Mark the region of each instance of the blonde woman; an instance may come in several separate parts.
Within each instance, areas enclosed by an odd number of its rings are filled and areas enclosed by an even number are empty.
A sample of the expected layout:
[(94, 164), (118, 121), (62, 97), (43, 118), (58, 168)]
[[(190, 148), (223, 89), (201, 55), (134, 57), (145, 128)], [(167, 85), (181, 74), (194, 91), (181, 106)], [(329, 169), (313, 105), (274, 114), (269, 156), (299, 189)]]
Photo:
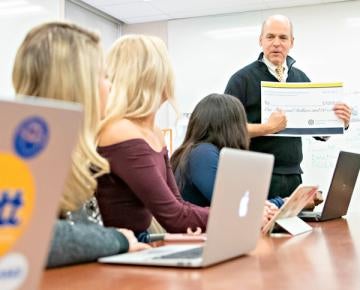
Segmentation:
[(184, 201), (180, 195), (169, 163), (168, 154), (161, 131), (155, 125), (155, 115), (162, 104), (166, 101), (173, 103), (174, 99), (174, 84), (173, 74), (165, 44), (159, 38), (140, 35), (129, 35), (119, 39), (112, 47), (107, 59), (107, 72), (112, 85), (108, 100), (104, 119), (99, 132), (99, 143), (98, 152), (110, 162), (110, 173), (102, 176), (98, 179), (97, 197), (101, 214), (105, 225), (109, 226), (130, 228), (139, 237), (148, 230), (153, 216), (167, 232), (186, 232), (188, 227), (193, 228), (199, 227), (205, 232), (208, 215), (208, 208), (199, 207)]
[[(139, 244), (131, 231), (106, 228), (92, 222), (84, 215), (83, 206), (93, 195), (97, 185), (96, 177), (109, 172), (109, 163), (97, 153), (95, 142), (96, 129), (100, 120), (100, 108), (105, 102), (109, 88), (104, 72), (101, 46), (99, 37), (95, 34), (73, 24), (56, 22), (41, 25), (32, 29), (26, 36), (17, 53), (13, 70), (13, 84), (17, 94), (35, 96), (82, 103), (84, 107), (84, 120), (78, 143), (73, 153), (72, 160), (72, 169), (65, 186), (64, 192), (60, 208), (62, 218), (66, 217), (72, 221), (62, 219), (57, 222), (47, 265), (51, 267), (95, 260), (99, 257), (144, 247)], [(73, 210), (78, 212), (72, 214)]]

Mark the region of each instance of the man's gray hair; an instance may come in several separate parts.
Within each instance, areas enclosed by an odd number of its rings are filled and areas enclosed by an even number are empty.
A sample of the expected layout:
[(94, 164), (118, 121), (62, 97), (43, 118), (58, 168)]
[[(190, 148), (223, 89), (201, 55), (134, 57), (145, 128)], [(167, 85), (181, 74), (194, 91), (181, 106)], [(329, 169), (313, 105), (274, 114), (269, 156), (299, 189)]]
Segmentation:
[(266, 20), (263, 21), (261, 29), (261, 35), (263, 35), (264, 28), (270, 21), (275, 20), (280, 20), (288, 23), (290, 27), (290, 34), (292, 38), (293, 36), (293, 26), (291, 21), (287, 16), (281, 15), (271, 15), (273, 16), (269, 16)]

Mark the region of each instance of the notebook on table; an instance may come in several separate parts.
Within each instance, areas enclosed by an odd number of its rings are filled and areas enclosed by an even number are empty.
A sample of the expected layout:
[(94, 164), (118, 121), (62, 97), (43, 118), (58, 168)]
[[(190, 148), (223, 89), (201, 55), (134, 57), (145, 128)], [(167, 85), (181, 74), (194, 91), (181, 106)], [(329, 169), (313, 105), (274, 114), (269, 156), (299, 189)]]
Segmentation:
[(102, 263), (165, 266), (183, 267), (205, 267), (237, 257), (248, 253), (255, 248), (259, 236), (264, 206), (270, 183), (274, 159), (272, 155), (226, 148), (221, 151), (207, 227), (207, 239), (203, 245), (169, 245), (138, 252), (112, 256), (98, 259)]
[(41, 274), (44, 268), (50, 237), (58, 209), (58, 203), (62, 193), (65, 180), (69, 171), (72, 150), (77, 141), (82, 115), (81, 106), (77, 105), (28, 97), (17, 101), (0, 100), (0, 243), (0, 290), (38, 290)]
[(324, 205), (322, 212), (306, 211), (302, 211), (299, 215), (300, 218), (307, 221), (324, 221), (339, 218), (347, 214), (348, 209), (354, 189), (357, 179), (360, 167), (360, 154), (342, 151), (340, 151), (335, 168), (329, 189)]

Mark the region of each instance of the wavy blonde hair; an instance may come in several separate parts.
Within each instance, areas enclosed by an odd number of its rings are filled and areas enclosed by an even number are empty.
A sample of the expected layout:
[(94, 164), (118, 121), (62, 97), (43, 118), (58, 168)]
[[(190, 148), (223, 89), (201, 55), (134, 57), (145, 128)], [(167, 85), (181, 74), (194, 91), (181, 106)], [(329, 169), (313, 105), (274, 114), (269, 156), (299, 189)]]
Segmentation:
[(109, 172), (109, 163), (96, 152), (96, 131), (100, 121), (99, 85), (103, 62), (102, 50), (99, 36), (74, 24), (61, 22), (51, 22), (33, 28), (26, 36), (17, 53), (13, 70), (13, 84), (17, 94), (35, 96), (81, 103), (84, 107), (84, 118), (78, 142), (72, 156), (72, 168), (66, 183), (60, 207), (61, 212), (76, 210), (92, 196), (97, 186), (96, 177)]
[(129, 118), (135, 119), (146, 117), (158, 110), (164, 101), (169, 101), (176, 111), (176, 106), (174, 98), (174, 80), (173, 71), (168, 54), (166, 46), (160, 38), (152, 36), (138, 35), (126, 35), (117, 40), (110, 49), (106, 60), (107, 74), (112, 85), (105, 112), (105, 116), (99, 131), (114, 119)]

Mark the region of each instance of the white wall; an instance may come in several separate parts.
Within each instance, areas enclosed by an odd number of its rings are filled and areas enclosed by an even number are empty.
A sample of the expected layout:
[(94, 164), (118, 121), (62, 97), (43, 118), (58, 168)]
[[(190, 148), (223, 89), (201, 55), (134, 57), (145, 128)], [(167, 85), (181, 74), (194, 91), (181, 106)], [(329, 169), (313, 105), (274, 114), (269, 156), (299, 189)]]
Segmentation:
[[(167, 46), (168, 40), (168, 21), (158, 21), (156, 22), (145, 23), (135, 24), (124, 24), (122, 27), (122, 35), (129, 34), (140, 34), (151, 35), (156, 36), (162, 39)], [(171, 115), (173, 111), (171, 107), (168, 103), (165, 103), (158, 112), (156, 116), (156, 124), (161, 128), (167, 128), (171, 127), (171, 119), (172, 121)]]
[(151, 35), (156, 36), (160, 38), (167, 44), (168, 40), (168, 21), (157, 21), (155, 22), (144, 23), (136, 24), (124, 24), (122, 27), (122, 34), (140, 34)]
[(121, 22), (100, 12), (93, 8), (92, 8), (85, 4), (80, 5), (75, 2), (69, 0), (65, 0), (65, 10), (64, 15), (66, 19), (77, 24), (100, 33), (103, 45), (105, 51), (107, 51), (116, 39), (120, 36), (121, 32)]
[(169, 21), (168, 36), (169, 49), (171, 54), (177, 77), (177, 91), (178, 97), (184, 111), (191, 111), (199, 99), (212, 92), (223, 92), (229, 77), (237, 70), (256, 59), (261, 50), (258, 43), (261, 22), (268, 16), (277, 13), (288, 15), (294, 23), (295, 43), (294, 48), (290, 53), (297, 61), (295, 65), (304, 70), (313, 81), (326, 81), (343, 80), (348, 89), (359, 89), (357, 69), (360, 63), (360, 58), (357, 57), (360, 47), (360, 1), (352, 1), (322, 5), (261, 11), (218, 16), (204, 17)]
[(2, 0), (0, 3), (0, 34), (3, 40), (0, 50), (0, 98), (7, 98), (12, 97), (14, 93), (12, 86), (11, 76), (14, 59), (18, 48), (26, 34), (32, 27), (46, 21), (51, 21), (63, 19), (66, 15), (66, 19), (73, 21), (90, 29), (98, 30), (102, 35), (103, 44), (105, 49), (108, 49), (111, 44), (120, 36), (120, 22), (110, 20), (83, 8), (67, 0), (65, 9), (65, 0)]
[(16, 52), (25, 35), (30, 29), (32, 27), (45, 21), (55, 20), (61, 18), (63, 15), (63, 0), (4, 0), (0, 2), (0, 33), (2, 40), (0, 47), (0, 62), (1, 66), (0, 71), (0, 97), (10, 97), (13, 95), (12, 80), (11, 81), (12, 68)]
[[(318, 184), (326, 190), (329, 184), (339, 150), (344, 150), (360, 152), (360, 92), (360, 77), (358, 71), (360, 64), (360, 1), (345, 2), (310, 6), (213, 16), (169, 21), (168, 28), (168, 42), (170, 54), (174, 65), (176, 78), (177, 96), (182, 112), (191, 112), (197, 102), (208, 94), (214, 92), (223, 93), (228, 80), (235, 71), (255, 60), (261, 51), (258, 42), (261, 22), (268, 16), (274, 14), (285, 14), (292, 19), (294, 26), (295, 43), (290, 55), (297, 60), (295, 66), (305, 71), (313, 81), (344, 81), (347, 93), (346, 101), (352, 103), (356, 110), (354, 119), (349, 131), (342, 137), (334, 137), (328, 142), (317, 142), (308, 137), (304, 139), (304, 182)], [(360, 211), (360, 183), (359, 181), (351, 206), (351, 211)]]

